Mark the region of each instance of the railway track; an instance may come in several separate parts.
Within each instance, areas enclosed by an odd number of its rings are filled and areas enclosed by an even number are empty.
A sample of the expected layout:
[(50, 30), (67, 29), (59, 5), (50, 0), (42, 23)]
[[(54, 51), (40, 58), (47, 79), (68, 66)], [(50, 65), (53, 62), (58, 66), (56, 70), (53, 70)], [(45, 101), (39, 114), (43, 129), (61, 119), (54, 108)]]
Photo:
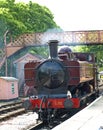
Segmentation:
[(0, 121), (6, 120), (11, 117), (14, 117), (23, 113), (25, 113), (25, 110), (22, 106), (22, 101), (15, 101), (17, 102), (12, 102), (5, 104), (1, 105), (0, 108)]

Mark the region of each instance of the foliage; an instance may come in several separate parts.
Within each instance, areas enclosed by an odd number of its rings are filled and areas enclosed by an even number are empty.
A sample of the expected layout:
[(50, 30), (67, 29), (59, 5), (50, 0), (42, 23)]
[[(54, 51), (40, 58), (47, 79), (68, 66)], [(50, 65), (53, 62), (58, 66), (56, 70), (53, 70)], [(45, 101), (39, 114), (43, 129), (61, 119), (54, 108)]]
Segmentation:
[(28, 4), (22, 3), (15, 3), (15, 0), (3, 0), (1, 1), (0, 2), (0, 23), (4, 23), (1, 25), (3, 25), (1, 30), (2, 34), (8, 29), (12, 34), (14, 38), (19, 35), (23, 34), (24, 33), (39, 32), (43, 32), (47, 30), (48, 29), (58, 27), (53, 19), (54, 18), (52, 13), (51, 12), (48, 8), (44, 6), (40, 6), (40, 5), (36, 3), (32, 3), (31, 0)]
[[(31, 0), (28, 4), (22, 3), (15, 3), (15, 0), (1, 0), (0, 3), (0, 24), (3, 26), (0, 26), (0, 47), (3, 48), (4, 44), (4, 35), (7, 30), (9, 30), (8, 35), (7, 33), (6, 38), (7, 42), (9, 42), (12, 34), (12, 38), (15, 39), (15, 37), (16, 37), (22, 34), (27, 33), (44, 32), (48, 30), (48, 29), (59, 28), (56, 24), (54, 20), (53, 20), (54, 18), (52, 13), (48, 8), (44, 6), (40, 6), (40, 5), (36, 3), (32, 3)], [(42, 48), (38, 47), (40, 48), (30, 48), (25, 50), (29, 52), (31, 52), (30, 53), (42, 55), (46, 57), (47, 57), (47, 49)], [(11, 67), (10, 67), (14, 60), (17, 58), (16, 55), (14, 55), (8, 59), (8, 63), (9, 71)], [(0, 75), (5, 75), (5, 65), (3, 65), (1, 70), (3, 70), (4, 71), (0, 71)], [(24, 51), (17, 54), (18, 58), (26, 53), (28, 53), (23, 50)], [(0, 54), (1, 56), (2, 52), (0, 49)]]
[(36, 48), (32, 47), (31, 50), (30, 48), (28, 52), (33, 53), (31, 54), (42, 55), (42, 57), (47, 58), (48, 58), (48, 54), (49, 56), (48, 51), (48, 47), (47, 46), (43, 46), (41, 47), (34, 47)]
[(97, 59), (97, 66), (99, 67), (99, 71), (103, 70), (103, 45), (91, 45), (93, 46), (89, 45), (91, 46), (81, 46), (74, 48), (75, 52), (77, 50), (80, 52), (87, 52), (94, 53)]

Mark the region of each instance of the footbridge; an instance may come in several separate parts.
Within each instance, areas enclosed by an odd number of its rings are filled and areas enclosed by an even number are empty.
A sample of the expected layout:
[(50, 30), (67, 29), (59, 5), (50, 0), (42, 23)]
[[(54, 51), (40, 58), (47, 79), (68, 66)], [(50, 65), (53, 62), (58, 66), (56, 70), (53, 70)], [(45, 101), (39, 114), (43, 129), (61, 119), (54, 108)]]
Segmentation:
[(94, 30), (92, 31), (74, 31), (58, 32), (50, 32), (40, 33), (26, 34), (22, 35), (13, 41), (8, 44), (7, 44), (6, 48), (7, 52), (7, 57), (8, 57), (13, 54), (20, 49), (26, 46), (42, 46), (46, 45), (48, 41), (54, 39), (59, 40), (59, 45), (67, 44), (68, 46), (85, 45), (99, 45), (103, 44), (103, 30)]
[(14, 53), (27, 46), (43, 46), (48, 44), (46, 43), (50, 40), (54, 39), (59, 41), (59, 45), (63, 45), (65, 44), (69, 46), (86, 45), (102, 45), (103, 43), (103, 30), (91, 30), (89, 31), (70, 31), (56, 32), (52, 32), (36, 33), (28, 34), (24, 34), (18, 37), (14, 40), (13, 40), (9, 43), (6, 45), (4, 50), (0, 50), (2, 52), (3, 56), (2, 55), (3, 59), (1, 63), (2, 64), (3, 64), (2, 62), (6, 61), (5, 60), (5, 57), (8, 57), (14, 54)]

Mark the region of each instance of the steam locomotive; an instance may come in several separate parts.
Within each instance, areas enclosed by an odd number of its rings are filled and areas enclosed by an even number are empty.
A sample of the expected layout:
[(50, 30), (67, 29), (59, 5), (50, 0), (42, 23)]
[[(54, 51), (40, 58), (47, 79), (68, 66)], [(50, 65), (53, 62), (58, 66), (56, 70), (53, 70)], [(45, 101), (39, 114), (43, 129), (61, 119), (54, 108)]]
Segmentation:
[(27, 110), (29, 109), (37, 112), (39, 116), (39, 119), (43, 121), (49, 121), (56, 117), (60, 112), (64, 110), (68, 111), (71, 109), (76, 109), (80, 107), (84, 102), (86, 103), (89, 99), (94, 98), (98, 95), (99, 92), (97, 83), (97, 79), (96, 75), (97, 71), (96, 63), (94, 54), (90, 53), (80, 53), (72, 52), (72, 51), (68, 46), (64, 46), (60, 47), (59, 51), (57, 51), (58, 44), (58, 40), (50, 40), (48, 43), (49, 47), (49, 51), (50, 55), (49, 58), (43, 61), (31, 62), (25, 64), (25, 84), (30, 87), (33, 88), (32, 93), (33, 91), (32, 96), (29, 97), (29, 99), (24, 101), (23, 105)]

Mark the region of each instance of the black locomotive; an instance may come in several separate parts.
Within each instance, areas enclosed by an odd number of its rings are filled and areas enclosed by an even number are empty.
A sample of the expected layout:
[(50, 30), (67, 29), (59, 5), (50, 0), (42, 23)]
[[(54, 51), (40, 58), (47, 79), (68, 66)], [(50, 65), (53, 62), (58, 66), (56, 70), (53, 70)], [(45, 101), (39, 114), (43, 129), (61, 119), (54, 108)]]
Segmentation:
[(61, 47), (57, 53), (58, 41), (56, 40), (52, 40), (48, 42), (48, 43), (50, 51), (50, 55), (49, 58), (44, 61), (38, 62), (30, 62), (26, 64), (25, 65), (25, 84), (31, 88), (33, 88), (32, 91), (32, 95), (28, 100), (24, 101), (23, 105), (26, 109), (30, 109), (37, 112), (39, 115), (39, 119), (45, 121), (49, 121), (55, 118), (58, 114), (59, 113), (64, 110), (68, 111), (71, 109), (76, 109), (80, 107), (84, 102), (86, 103), (89, 99), (94, 98), (98, 95), (99, 90), (98, 92), (97, 80), (96, 76), (97, 70), (95, 62), (95, 58), (94, 54), (88, 53), (73, 53), (69, 47), (65, 46), (66, 47)]

